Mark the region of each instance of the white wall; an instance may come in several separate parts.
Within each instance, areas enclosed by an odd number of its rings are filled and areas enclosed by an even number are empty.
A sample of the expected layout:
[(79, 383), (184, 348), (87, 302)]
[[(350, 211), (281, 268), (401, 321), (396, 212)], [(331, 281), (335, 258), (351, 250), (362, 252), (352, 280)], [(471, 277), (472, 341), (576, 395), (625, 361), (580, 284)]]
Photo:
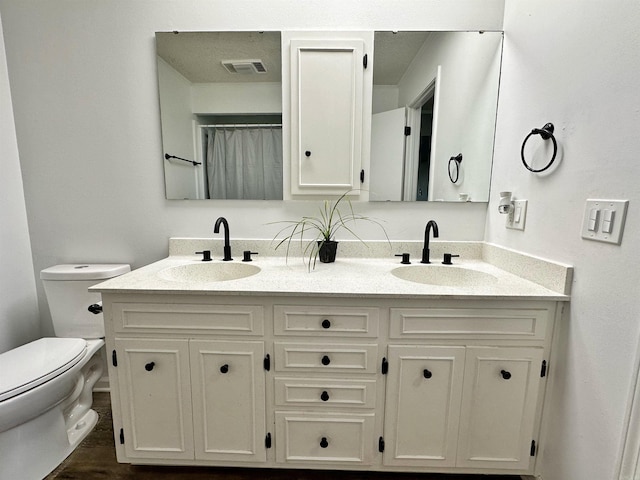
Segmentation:
[[(549, 436), (544, 445), (544, 480), (614, 480), (619, 457), (640, 333), (640, 276), (638, 242), (640, 231), (640, 162), (637, 155), (640, 150), (640, 3), (636, 1), (526, 0), (506, 3), (504, 53), (491, 198), (488, 215), (486, 239), (491, 242), (576, 266), (570, 314), (561, 333), (559, 355), (552, 367), (556, 386), (549, 413)], [(618, 198), (631, 200), (622, 246), (590, 242), (579, 237), (586, 198)], [(552, 121), (564, 155), (556, 170), (548, 175), (530, 174), (520, 163), (520, 147), (527, 133)], [(504, 229), (505, 217), (497, 213), (498, 194), (502, 190), (512, 190), (517, 197), (530, 200), (525, 232)]]
[[(0, 10), (5, 21), (5, 41), (30, 229), (35, 271), (60, 262), (127, 262), (137, 267), (166, 256), (169, 236), (213, 236), (213, 224), (219, 215), (228, 217), (232, 238), (271, 238), (278, 226), (264, 226), (267, 222), (295, 218), (310, 211), (305, 202), (255, 201), (167, 201), (164, 196), (154, 34), (158, 31), (188, 30), (341, 29), (488, 29), (502, 29), (504, 0), (459, 0), (456, 10), (440, 0), (397, 0), (391, 4), (386, 0), (307, 0), (298, 3), (285, 0), (114, 0), (107, 2), (79, 2), (71, 0), (0, 0)], [(482, 240), (486, 207), (481, 204), (375, 204), (358, 206), (359, 212), (382, 219), (392, 239), (420, 239), (429, 218), (439, 222), (441, 239)], [(38, 281), (44, 333), (51, 331), (48, 310)], [(381, 232), (373, 228), (361, 231), (364, 239), (380, 238)]]
[(0, 353), (40, 337), (40, 325), (35, 283), (23, 189), (15, 131), (1, 20), (0, 23), (0, 248)]
[(262, 83), (206, 83), (192, 84), (191, 94), (193, 112), (199, 114), (282, 114), (282, 85), (278, 82), (264, 82)]
[[(158, 78), (162, 134), (163, 153), (183, 158), (195, 160), (193, 124), (194, 117), (192, 113), (191, 96), (191, 84), (188, 80), (162, 59), (158, 58)], [(175, 159), (164, 160), (166, 193), (167, 198), (178, 199), (198, 199), (198, 192), (196, 170), (192, 164)]]

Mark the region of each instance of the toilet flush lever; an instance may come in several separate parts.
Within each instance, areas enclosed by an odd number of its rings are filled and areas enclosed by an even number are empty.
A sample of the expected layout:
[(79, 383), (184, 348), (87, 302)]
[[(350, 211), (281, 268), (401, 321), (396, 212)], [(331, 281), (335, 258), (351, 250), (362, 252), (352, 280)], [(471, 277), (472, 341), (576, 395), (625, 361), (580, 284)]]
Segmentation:
[(98, 303), (90, 305), (88, 308), (88, 311), (94, 314), (99, 314), (103, 312), (102, 302), (98, 302)]

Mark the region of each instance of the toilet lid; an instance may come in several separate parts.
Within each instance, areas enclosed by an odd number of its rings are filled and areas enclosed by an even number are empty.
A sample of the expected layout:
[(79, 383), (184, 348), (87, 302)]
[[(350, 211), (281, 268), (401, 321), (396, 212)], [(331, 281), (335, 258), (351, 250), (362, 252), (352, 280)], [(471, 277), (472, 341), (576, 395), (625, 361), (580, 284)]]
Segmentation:
[(38, 386), (59, 375), (79, 362), (87, 348), (86, 340), (75, 338), (42, 338), (9, 351), (0, 355), (0, 402)]

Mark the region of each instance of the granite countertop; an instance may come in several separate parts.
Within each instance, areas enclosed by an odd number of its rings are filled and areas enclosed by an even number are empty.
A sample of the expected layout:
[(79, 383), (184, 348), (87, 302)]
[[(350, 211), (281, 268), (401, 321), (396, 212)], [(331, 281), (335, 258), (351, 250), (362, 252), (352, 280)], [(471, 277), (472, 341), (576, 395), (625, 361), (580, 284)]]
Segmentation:
[[(383, 258), (339, 256), (335, 263), (327, 264), (318, 263), (310, 270), (300, 257), (272, 256), (268, 254), (256, 256), (250, 264), (260, 268), (260, 273), (240, 279), (208, 282), (170, 280), (166, 278), (166, 269), (187, 264), (243, 264), (241, 250), (236, 248), (233, 262), (223, 262), (215, 256), (213, 262), (201, 262), (202, 255), (184, 255), (185, 251), (193, 252), (195, 248), (203, 248), (197, 244), (191, 244), (186, 248), (170, 248), (170, 255), (166, 258), (94, 286), (90, 290), (105, 293), (201, 294), (208, 295), (238, 295), (362, 297), (453, 299), (481, 299), (556, 300), (567, 301), (572, 268), (558, 264), (542, 265), (540, 277), (565, 274), (565, 279), (552, 279), (536, 282), (505, 270), (476, 256), (496, 257), (494, 252), (484, 255), (485, 245), (473, 247), (460, 243), (451, 248), (450, 243), (442, 248), (450, 252), (465, 251), (463, 258), (454, 258), (454, 266), (441, 265), (442, 255), (432, 254), (433, 265), (421, 265), (417, 256), (412, 255), (412, 263), (408, 268), (466, 269), (491, 275), (488, 282), (481, 281), (468, 286), (445, 286), (417, 283), (399, 278), (391, 273), (394, 268), (401, 267), (400, 260), (388, 253)], [(415, 250), (415, 246), (404, 242), (400, 251)], [(524, 269), (528, 272), (535, 271), (538, 264), (534, 260), (534, 268), (529, 265)], [(508, 264), (518, 270), (512, 258), (507, 258)], [(553, 285), (565, 285), (559, 289)]]

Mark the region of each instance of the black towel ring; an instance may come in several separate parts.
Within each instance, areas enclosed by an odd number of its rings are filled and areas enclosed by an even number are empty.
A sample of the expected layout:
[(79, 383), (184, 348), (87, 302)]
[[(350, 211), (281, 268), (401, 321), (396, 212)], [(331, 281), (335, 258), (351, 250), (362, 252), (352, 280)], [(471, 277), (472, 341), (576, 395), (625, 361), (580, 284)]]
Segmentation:
[[(460, 167), (463, 157), (460, 152), (458, 155), (450, 158), (448, 165), (448, 174), (451, 182), (455, 184), (459, 180)], [(453, 175), (451, 165), (453, 161), (455, 168), (455, 180)]]
[[(529, 171), (536, 173), (542, 172), (546, 170), (554, 163), (557, 153), (557, 143), (555, 138), (553, 134), (554, 130), (554, 126), (552, 123), (548, 123), (540, 129), (534, 128), (525, 138), (522, 145), (521, 152), (521, 158), (524, 165)], [(531, 136), (538, 134), (545, 140), (551, 139), (553, 143), (554, 149), (552, 157), (548, 164), (544, 167), (540, 169), (535, 169), (530, 166), (525, 160), (524, 151), (526, 143)]]

